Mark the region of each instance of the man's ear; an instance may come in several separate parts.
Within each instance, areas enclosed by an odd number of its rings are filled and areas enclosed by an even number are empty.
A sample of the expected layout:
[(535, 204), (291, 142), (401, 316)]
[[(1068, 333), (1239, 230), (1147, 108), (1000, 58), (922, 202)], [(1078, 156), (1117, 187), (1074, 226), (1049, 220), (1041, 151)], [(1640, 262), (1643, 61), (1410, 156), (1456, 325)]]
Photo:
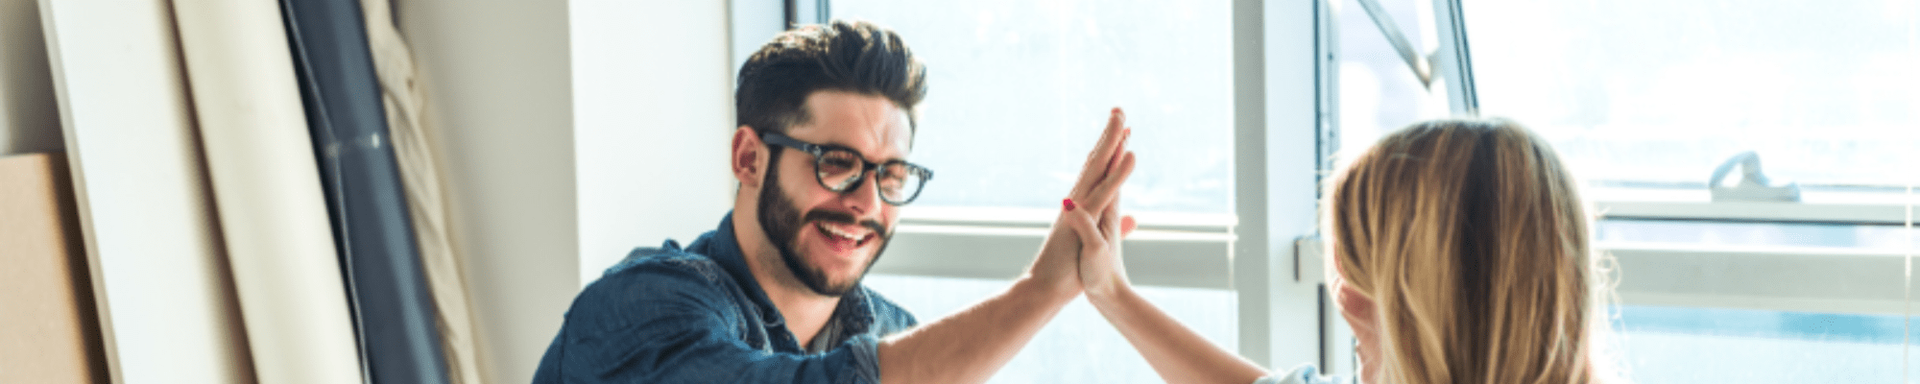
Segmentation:
[(742, 186), (755, 188), (760, 187), (767, 164), (768, 151), (755, 129), (745, 124), (736, 129), (732, 139), (732, 148), (730, 158), (730, 165), (733, 175)]

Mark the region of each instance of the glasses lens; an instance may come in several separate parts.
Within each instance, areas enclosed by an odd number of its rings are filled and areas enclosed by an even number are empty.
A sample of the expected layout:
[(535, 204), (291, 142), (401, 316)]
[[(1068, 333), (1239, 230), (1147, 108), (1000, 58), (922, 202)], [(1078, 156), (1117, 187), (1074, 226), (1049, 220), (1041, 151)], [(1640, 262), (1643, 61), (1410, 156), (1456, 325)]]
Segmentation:
[(862, 173), (864, 164), (858, 156), (850, 152), (844, 151), (828, 151), (821, 156), (817, 164), (817, 171), (821, 182), (831, 190), (839, 191), (849, 186), (851, 181)]
[(915, 197), (919, 189), (924, 183), (920, 172), (912, 166), (902, 163), (895, 163), (883, 166), (877, 178), (880, 192), (885, 200), (898, 204), (902, 204)]

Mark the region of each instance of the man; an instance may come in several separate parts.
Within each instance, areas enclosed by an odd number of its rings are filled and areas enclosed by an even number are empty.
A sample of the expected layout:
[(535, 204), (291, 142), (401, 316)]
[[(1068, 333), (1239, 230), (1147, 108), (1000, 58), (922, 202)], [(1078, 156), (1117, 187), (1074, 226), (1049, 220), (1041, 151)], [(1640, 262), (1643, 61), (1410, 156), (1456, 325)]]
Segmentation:
[[(957, 314), (926, 325), (859, 282), (890, 241), (900, 207), (914, 200), (932, 172), (907, 161), (915, 129), (913, 109), (926, 93), (924, 68), (894, 32), (868, 23), (838, 21), (782, 33), (749, 59), (740, 72), (736, 100), (738, 124), (732, 139), (731, 169), (739, 184), (733, 211), (686, 248), (669, 239), (661, 248), (639, 248), (576, 297), (536, 373), (535, 383), (663, 383), (676, 382), (905, 383), (984, 382), (1081, 290), (1077, 274), (1078, 239), (1058, 225), (1031, 267), (1004, 292)], [(1086, 208), (1112, 213), (1118, 187), (1132, 169), (1117, 109), (1069, 199)]]

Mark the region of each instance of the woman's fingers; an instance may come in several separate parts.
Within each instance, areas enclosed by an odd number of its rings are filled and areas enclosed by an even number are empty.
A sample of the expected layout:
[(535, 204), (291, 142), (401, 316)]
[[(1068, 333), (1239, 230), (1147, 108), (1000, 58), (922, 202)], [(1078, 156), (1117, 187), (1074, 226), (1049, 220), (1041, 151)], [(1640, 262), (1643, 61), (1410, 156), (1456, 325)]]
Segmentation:
[(1089, 209), (1072, 211), (1063, 213), (1061, 220), (1076, 236), (1081, 242), (1081, 258), (1088, 256), (1088, 250), (1094, 250), (1103, 249), (1107, 240), (1102, 237), (1097, 220), (1097, 212), (1093, 211), (1091, 207), (1086, 207)]
[(1104, 206), (1100, 213), (1100, 229), (1105, 241), (1117, 243), (1121, 232), (1119, 215), (1118, 214), (1117, 204), (1109, 204)]

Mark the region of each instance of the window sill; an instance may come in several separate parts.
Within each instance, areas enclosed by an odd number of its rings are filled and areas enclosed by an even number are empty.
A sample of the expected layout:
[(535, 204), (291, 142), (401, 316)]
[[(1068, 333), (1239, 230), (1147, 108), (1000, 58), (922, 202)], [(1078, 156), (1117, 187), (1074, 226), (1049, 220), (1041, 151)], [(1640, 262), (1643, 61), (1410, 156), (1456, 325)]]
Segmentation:
[[(904, 212), (885, 257), (873, 267), (872, 273), (971, 278), (1010, 279), (1021, 274), (1037, 254), (1056, 213), (1046, 209), (915, 207)], [(1135, 216), (1142, 224), (1124, 243), (1127, 268), (1133, 282), (1144, 285), (1218, 289), (1231, 289), (1229, 253), (1233, 239), (1231, 215), (1143, 213)]]
[(1701, 189), (1589, 188), (1585, 197), (1592, 201), (1595, 213), (1602, 218), (1621, 219), (1675, 219), (1731, 221), (1806, 222), (1862, 224), (1903, 224), (1910, 219), (1909, 208), (1920, 202), (1920, 198), (1902, 193), (1862, 192), (1802, 191), (1802, 202), (1712, 202), (1708, 191)]

